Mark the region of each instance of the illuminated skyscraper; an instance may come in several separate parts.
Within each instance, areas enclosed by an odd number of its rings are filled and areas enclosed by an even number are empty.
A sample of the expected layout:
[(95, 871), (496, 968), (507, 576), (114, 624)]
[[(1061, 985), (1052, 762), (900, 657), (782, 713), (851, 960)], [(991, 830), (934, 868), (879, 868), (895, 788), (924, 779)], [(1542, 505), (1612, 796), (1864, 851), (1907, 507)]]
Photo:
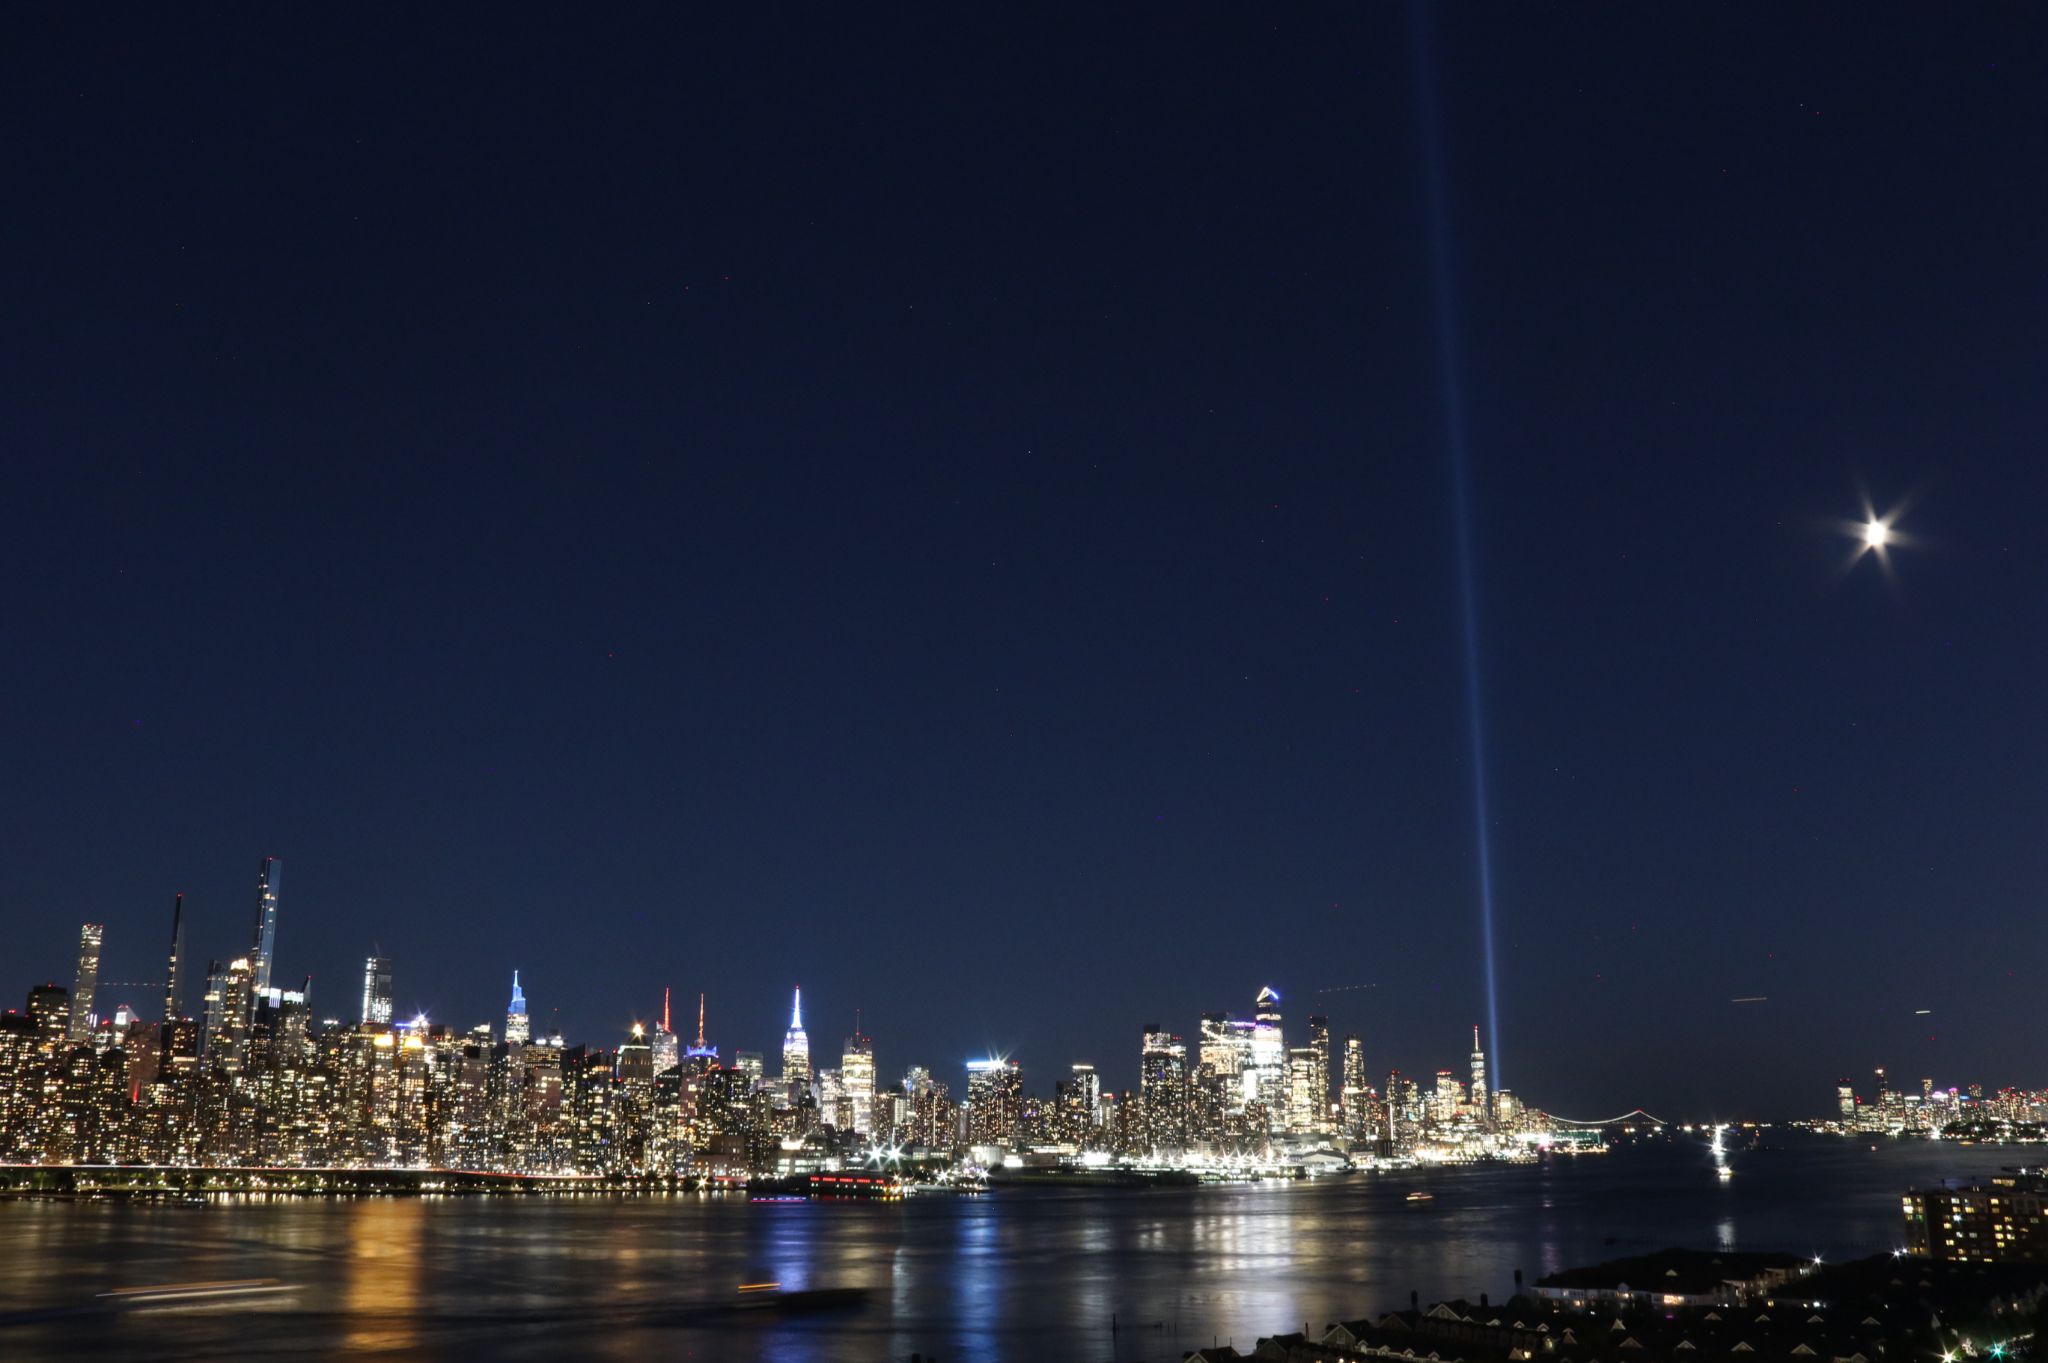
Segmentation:
[(1356, 1141), (1366, 1138), (1370, 1127), (1370, 1091), (1361, 1040), (1356, 1034), (1346, 1036), (1344, 1043), (1342, 1086), (1340, 1102), (1342, 1134), (1348, 1139)]
[(524, 1044), (530, 1040), (530, 1027), (526, 999), (520, 984), (519, 973), (516, 969), (513, 976), (511, 997), (506, 1017), (504, 1037), (507, 1043)]
[(56, 1058), (64, 1045), (68, 1032), (70, 1012), (69, 993), (65, 988), (53, 982), (31, 988), (27, 1003), (27, 1011), (32, 1022), (36, 1049), (44, 1059)]
[(821, 1121), (842, 1132), (850, 1130), (852, 1119), (851, 1104), (847, 1101), (839, 1068), (827, 1067), (816, 1071), (817, 1103)]
[(1152, 1153), (1185, 1149), (1189, 1141), (1190, 1095), (1186, 1048), (1180, 1036), (1159, 1029), (1154, 1023), (1145, 1025), (1141, 1050), (1140, 1089), (1140, 1118), (1144, 1144)]
[(1435, 1087), (1429, 1099), (1431, 1119), (1438, 1123), (1447, 1124), (1455, 1120), (1465, 1101), (1464, 1087), (1451, 1070), (1438, 1070)]
[(1329, 1095), (1330, 1057), (1330, 1038), (1327, 1018), (1311, 1014), (1306, 1021), (1310, 1040), (1301, 1050), (1305, 1069), (1299, 1084), (1291, 1083), (1290, 1099), (1294, 1107), (1294, 1121), (1297, 1130), (1307, 1134), (1324, 1135), (1330, 1131)]
[(393, 1017), (392, 969), (390, 959), (377, 955), (366, 957), (361, 1008), (361, 1022), (388, 1025)]
[(718, 1064), (718, 1048), (706, 1041), (706, 1016), (705, 995), (700, 992), (699, 1020), (695, 1042), (685, 1049), (685, 1057), (696, 1068), (703, 1068)]
[(1088, 1123), (1092, 1125), (1100, 1123), (1101, 1084), (1095, 1066), (1085, 1062), (1071, 1065), (1072, 1081), (1076, 1087), (1077, 1097), (1085, 1112)]
[(810, 1091), (812, 1079), (811, 1062), (807, 1036), (802, 1024), (801, 1007), (801, 991), (799, 986), (795, 991), (790, 1026), (786, 1032), (782, 1050), (781, 1094), (783, 1103), (795, 1105)]
[(631, 1027), (627, 1039), (619, 1046), (614, 1063), (615, 1074), (622, 1083), (631, 1083), (651, 1087), (654, 1076), (651, 1048), (647, 1039), (647, 1030), (643, 1024), (636, 1022)]
[(1314, 1134), (1316, 1123), (1314, 1091), (1315, 1054), (1313, 1046), (1304, 1045), (1288, 1048), (1288, 1089), (1286, 1111), (1286, 1128), (1291, 1134), (1303, 1135)]
[(670, 990), (665, 987), (662, 1014), (651, 1041), (651, 1049), (656, 1077), (665, 1074), (679, 1066), (681, 1056), (680, 1040), (672, 1030)]
[(1232, 1116), (1242, 1113), (1247, 1102), (1257, 1098), (1256, 1073), (1252, 1067), (1252, 1041), (1256, 1024), (1232, 1018), (1222, 1012), (1202, 1015), (1197, 1062), (1208, 1070), (1223, 1097), (1225, 1114)]
[(1270, 1130), (1284, 1129), (1289, 1108), (1288, 1058), (1280, 1011), (1281, 995), (1269, 986), (1260, 990), (1255, 1002), (1255, 1020), (1251, 1038), (1249, 1072), (1252, 1076), (1245, 1089), (1266, 1106)]
[(181, 1016), (183, 959), (185, 952), (185, 929), (182, 909), (183, 894), (175, 895), (173, 923), (166, 973), (164, 1019), (167, 1023)]
[(991, 1058), (967, 1062), (967, 1135), (970, 1144), (1007, 1147), (1015, 1134), (1021, 1109), (1022, 1084), (1020, 1067), (1011, 1060)]
[(851, 1130), (862, 1135), (874, 1135), (875, 1065), (871, 1040), (862, 1034), (846, 1038), (842, 1054), (841, 1081), (851, 1114)]
[(90, 1039), (92, 1011), (97, 985), (104, 928), (102, 924), (82, 924), (75, 982), (70, 996), (67, 1040), (74, 1045)]
[(1484, 1054), (1481, 1048), (1479, 1026), (1475, 1023), (1473, 1027), (1473, 1048), (1470, 1059), (1471, 1073), (1471, 1085), (1470, 1100), (1479, 1120), (1484, 1123), (1490, 1120), (1490, 1107), (1488, 1095), (1486, 1063)]
[(1071, 1067), (1070, 1078), (1057, 1082), (1055, 1095), (1057, 1136), (1061, 1141), (1079, 1147), (1089, 1144), (1094, 1136), (1100, 1098), (1100, 1081), (1094, 1065), (1086, 1063), (1076, 1063)]
[(259, 869), (259, 882), (254, 937), (250, 959), (252, 986), (255, 994), (263, 994), (269, 990), (274, 953), (279, 897), (281, 889), (282, 865), (280, 858), (266, 856)]
[(223, 984), (223, 967), (219, 961), (210, 959), (207, 965), (206, 983), (202, 999), (200, 1037), (201, 1055), (209, 1057), (214, 1053), (216, 1035), (222, 1025)]
[(221, 978), (214, 1043), (216, 1055), (226, 1064), (239, 1069), (245, 1058), (250, 1027), (253, 1017), (255, 1000), (251, 962), (244, 956), (231, 961)]

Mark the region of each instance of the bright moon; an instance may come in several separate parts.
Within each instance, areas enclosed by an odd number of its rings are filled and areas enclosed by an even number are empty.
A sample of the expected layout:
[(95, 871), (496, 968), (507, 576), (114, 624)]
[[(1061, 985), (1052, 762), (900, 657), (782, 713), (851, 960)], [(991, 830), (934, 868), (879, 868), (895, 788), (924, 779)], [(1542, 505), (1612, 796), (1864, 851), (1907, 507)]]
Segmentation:
[(1863, 536), (1866, 546), (1871, 549), (1883, 549), (1889, 540), (1889, 528), (1883, 521), (1872, 520), (1863, 527)]

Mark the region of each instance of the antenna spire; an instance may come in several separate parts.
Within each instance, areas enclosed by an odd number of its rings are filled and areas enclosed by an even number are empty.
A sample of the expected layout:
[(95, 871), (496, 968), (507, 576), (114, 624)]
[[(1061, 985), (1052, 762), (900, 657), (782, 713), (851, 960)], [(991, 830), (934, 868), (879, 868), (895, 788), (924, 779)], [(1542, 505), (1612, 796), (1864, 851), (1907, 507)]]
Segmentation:
[(802, 1030), (801, 1009), (801, 989), (799, 985), (795, 990), (791, 1026), (792, 1030)]
[(699, 1022), (696, 1043), (697, 1047), (701, 1049), (705, 1046), (705, 995), (700, 992)]
[(662, 1031), (668, 1034), (671, 1030), (670, 1021), (670, 987), (664, 986), (664, 1004), (662, 1018)]

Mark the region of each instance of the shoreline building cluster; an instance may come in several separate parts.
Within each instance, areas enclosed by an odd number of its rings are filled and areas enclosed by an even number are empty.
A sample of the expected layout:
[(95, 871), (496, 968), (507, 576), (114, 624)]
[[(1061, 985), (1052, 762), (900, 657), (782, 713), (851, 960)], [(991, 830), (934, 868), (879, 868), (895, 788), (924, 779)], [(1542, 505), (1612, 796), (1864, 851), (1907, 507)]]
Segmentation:
[(269, 856), (259, 866), (254, 926), (247, 954), (207, 964), (196, 1017), (185, 1010), (187, 916), (182, 895), (174, 899), (161, 1020), (145, 1020), (124, 1004), (105, 1017), (96, 1012), (103, 928), (84, 925), (73, 984), (32, 987), (25, 1011), (0, 1013), (0, 1162), (302, 1168), (438, 1168), (505, 1173), (711, 1180), (793, 1176), (865, 1164), (932, 1170), (1324, 1170), (1403, 1161), (1519, 1157), (1543, 1140), (1544, 1119), (1489, 1085), (1476, 1027), (1467, 1080), (1445, 1069), (1428, 1084), (1392, 1071), (1374, 1088), (1359, 1036), (1334, 1041), (1326, 1018), (1310, 1015), (1291, 1045), (1277, 990), (1260, 990), (1248, 1018), (1204, 1014), (1193, 1042), (1157, 1023), (1139, 1029), (1137, 1088), (1107, 1091), (1092, 1063), (1074, 1063), (1046, 1094), (1028, 1092), (1017, 1061), (995, 1056), (967, 1062), (959, 1094), (928, 1067), (913, 1064), (893, 1083), (882, 1078), (874, 1042), (856, 1026), (834, 1054), (814, 1051), (797, 989), (774, 1076), (760, 1051), (722, 1051), (708, 1039), (703, 994), (692, 1041), (674, 1032), (666, 993), (658, 1022), (637, 1025), (613, 1047), (578, 1045), (535, 1031), (522, 978), (515, 970), (503, 1020), (466, 1029), (395, 1015), (392, 961), (378, 951), (366, 956), (355, 1019), (315, 1018), (309, 979), (286, 988), (275, 969), (283, 863)]
[(1845, 1135), (1888, 1135), (1897, 1137), (1994, 1141), (2039, 1140), (2048, 1137), (2048, 1090), (2001, 1089), (1988, 1094), (1982, 1084), (1940, 1089), (1931, 1078), (1921, 1078), (1916, 1088), (1893, 1088), (1885, 1068), (1874, 1070), (1874, 1093), (1869, 1099), (1857, 1093), (1852, 1079), (1845, 1077), (1836, 1082), (1834, 1115), (1811, 1125)]

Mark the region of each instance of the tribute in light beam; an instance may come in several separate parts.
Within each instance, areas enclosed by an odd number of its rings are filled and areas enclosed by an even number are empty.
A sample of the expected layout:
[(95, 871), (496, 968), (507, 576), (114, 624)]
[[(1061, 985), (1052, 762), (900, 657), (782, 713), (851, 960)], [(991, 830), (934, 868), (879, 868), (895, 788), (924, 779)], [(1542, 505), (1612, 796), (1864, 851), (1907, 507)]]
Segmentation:
[(1481, 693), (1481, 673), (1470, 488), (1456, 304), (1434, 52), (1427, 5), (1413, 0), (1409, 9), (1415, 48), (1418, 119), (1425, 187), (1445, 441), (1452, 477), (1471, 759), (1482, 942), (1494, 1089), (1504, 1086), (1497, 992), (1490, 844), (1490, 820)]

